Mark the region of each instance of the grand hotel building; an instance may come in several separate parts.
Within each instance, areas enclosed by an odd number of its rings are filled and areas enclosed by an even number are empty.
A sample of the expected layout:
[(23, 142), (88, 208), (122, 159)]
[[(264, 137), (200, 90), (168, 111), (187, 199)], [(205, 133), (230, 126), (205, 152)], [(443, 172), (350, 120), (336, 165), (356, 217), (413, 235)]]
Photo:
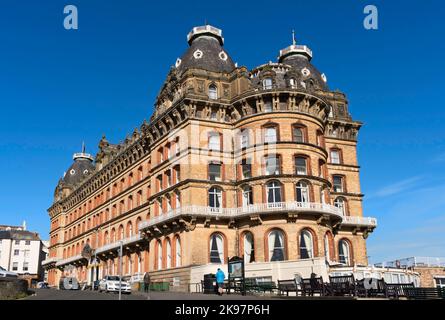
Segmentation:
[(247, 275), (287, 279), (298, 272), (304, 276), (313, 271), (324, 275), (335, 265), (367, 265), (366, 238), (376, 226), (376, 219), (363, 216), (357, 157), (357, 134), (362, 124), (351, 118), (346, 97), (342, 92), (329, 90), (326, 77), (311, 64), (312, 52), (307, 46), (293, 44), (279, 52), (278, 61), (266, 63), (251, 70), (237, 66), (223, 47), (224, 40), (220, 29), (208, 25), (193, 28), (187, 37), (189, 47), (170, 70), (157, 98), (153, 115), (120, 144), (112, 144), (102, 137), (95, 158), (83, 151), (74, 155), (74, 161), (58, 183), (54, 195), (54, 202), (48, 210), (51, 222), (49, 259), (44, 261), (50, 284), (56, 285), (64, 272), (74, 272), (79, 281), (90, 281), (106, 275), (119, 273), (118, 249), (123, 244), (122, 274), (127, 275), (149, 272), (153, 281), (171, 282), (171, 289), (186, 291), (206, 273), (211, 272), (234, 256), (244, 256)]

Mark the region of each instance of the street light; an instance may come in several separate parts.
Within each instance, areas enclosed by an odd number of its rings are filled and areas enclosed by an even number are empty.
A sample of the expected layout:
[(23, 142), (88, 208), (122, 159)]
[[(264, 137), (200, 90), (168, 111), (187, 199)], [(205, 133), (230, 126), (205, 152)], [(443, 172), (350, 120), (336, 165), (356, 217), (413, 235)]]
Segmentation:
[(119, 300), (121, 300), (121, 293), (122, 275), (122, 263), (123, 245), (123, 241), (121, 240), (118, 242), (120, 243), (119, 256)]

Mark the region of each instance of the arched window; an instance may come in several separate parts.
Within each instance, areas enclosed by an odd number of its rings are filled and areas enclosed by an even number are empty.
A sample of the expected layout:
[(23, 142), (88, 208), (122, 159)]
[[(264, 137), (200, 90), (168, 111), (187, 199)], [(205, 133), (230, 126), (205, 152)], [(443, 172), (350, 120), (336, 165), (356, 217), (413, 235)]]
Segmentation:
[(119, 240), (125, 239), (124, 238), (124, 228), (121, 224), (119, 227)]
[(344, 199), (345, 198), (339, 197), (334, 200), (334, 206), (340, 209), (342, 214), (345, 215), (346, 215), (346, 203)]
[(157, 243), (157, 267), (158, 269), (162, 269), (163, 254), (162, 245), (162, 244), (159, 240)]
[(331, 255), (330, 244), (331, 246), (331, 240), (328, 232), (327, 232), (324, 237), (324, 245), (325, 257), (327, 261), (330, 261)]
[(264, 91), (265, 90), (267, 90), (272, 89), (273, 85), (272, 78), (265, 78), (266, 79), (263, 79), (262, 83)]
[(213, 187), (209, 189), (208, 197), (209, 195), (209, 207), (210, 207), (212, 211), (220, 211), (222, 207), (222, 190), (216, 187)]
[(297, 175), (307, 175), (307, 161), (305, 157), (298, 156), (296, 157), (295, 158), (295, 170)]
[(299, 181), (296, 185), (296, 198), (297, 202), (303, 202), (305, 203), (310, 201), (309, 194), (309, 187), (307, 182), (303, 181)]
[(282, 231), (278, 230), (274, 230), (269, 233), (268, 238), (269, 260), (270, 261), (284, 261), (285, 259), (284, 235)]
[(131, 222), (132, 221), (128, 222), (127, 227), (127, 237), (131, 237), (133, 234), (133, 227)]
[(171, 243), (169, 239), (167, 239), (166, 244), (166, 268), (171, 268), (172, 266), (172, 252)]
[(313, 258), (314, 254), (313, 253), (313, 240), (311, 232), (307, 230), (303, 230), (300, 235), (300, 258), (303, 259)]
[(272, 181), (268, 183), (267, 182), (266, 189), (267, 203), (270, 205), (279, 203), (282, 201), (281, 192), (281, 186), (279, 182), (277, 181)]
[(253, 204), (253, 197), (252, 188), (249, 186), (245, 186), (242, 190), (242, 203), (243, 207), (245, 207)]
[(295, 126), (294, 128), (293, 126), (293, 138), (294, 142), (298, 142), (302, 143), (305, 142), (304, 135), (304, 129), (300, 127)]
[(243, 243), (244, 253), (243, 251), (244, 259), (245, 263), (250, 263), (255, 261), (254, 246), (254, 241), (253, 234), (250, 232), (246, 232), (244, 235), (244, 239)]
[(223, 237), (219, 234), (212, 234), (211, 238), (210, 239), (210, 262), (213, 263), (220, 263), (220, 264), (224, 263), (224, 242)]
[(176, 267), (180, 267), (182, 263), (181, 256), (181, 247), (180, 238), (178, 237), (176, 237), (175, 250), (175, 265)]
[(209, 94), (209, 98), (213, 100), (216, 100), (218, 98), (218, 94), (216, 85), (212, 84), (213, 85), (210, 85), (208, 90)]
[(175, 208), (180, 208), (181, 204), (180, 197), (180, 191), (176, 190), (174, 193), (175, 201)]
[(340, 240), (339, 243), (338, 247), (339, 251), (339, 262), (346, 265), (350, 265), (351, 261), (350, 256), (350, 246), (347, 240)]

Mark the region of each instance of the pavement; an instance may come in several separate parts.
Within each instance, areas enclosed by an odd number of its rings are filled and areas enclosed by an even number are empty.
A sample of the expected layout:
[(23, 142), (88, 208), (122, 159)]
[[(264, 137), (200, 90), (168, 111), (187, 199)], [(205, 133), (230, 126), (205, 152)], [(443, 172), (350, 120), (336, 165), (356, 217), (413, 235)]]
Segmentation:
[[(122, 294), (122, 300), (260, 300), (277, 299), (277, 296), (261, 295), (249, 295), (243, 296), (239, 294), (224, 294), (221, 296), (214, 294), (190, 293), (172, 292), (150, 292), (149, 294), (141, 292), (134, 292), (130, 294)], [(118, 293), (109, 293), (86, 290), (69, 290), (47, 289), (33, 289), (34, 294), (24, 299), (27, 300), (118, 300)]]

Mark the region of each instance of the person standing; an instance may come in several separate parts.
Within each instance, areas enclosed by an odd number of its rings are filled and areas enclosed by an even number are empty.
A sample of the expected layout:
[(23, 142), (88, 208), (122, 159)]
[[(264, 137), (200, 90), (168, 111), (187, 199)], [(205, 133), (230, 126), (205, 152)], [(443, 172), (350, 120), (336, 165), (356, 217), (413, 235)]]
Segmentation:
[(144, 276), (144, 292), (149, 293), (150, 289), (150, 276), (148, 272), (146, 272)]
[(217, 285), (218, 293), (220, 296), (223, 294), (223, 288), (224, 284), (225, 276), (224, 272), (219, 268), (217, 270), (216, 277), (216, 281)]

